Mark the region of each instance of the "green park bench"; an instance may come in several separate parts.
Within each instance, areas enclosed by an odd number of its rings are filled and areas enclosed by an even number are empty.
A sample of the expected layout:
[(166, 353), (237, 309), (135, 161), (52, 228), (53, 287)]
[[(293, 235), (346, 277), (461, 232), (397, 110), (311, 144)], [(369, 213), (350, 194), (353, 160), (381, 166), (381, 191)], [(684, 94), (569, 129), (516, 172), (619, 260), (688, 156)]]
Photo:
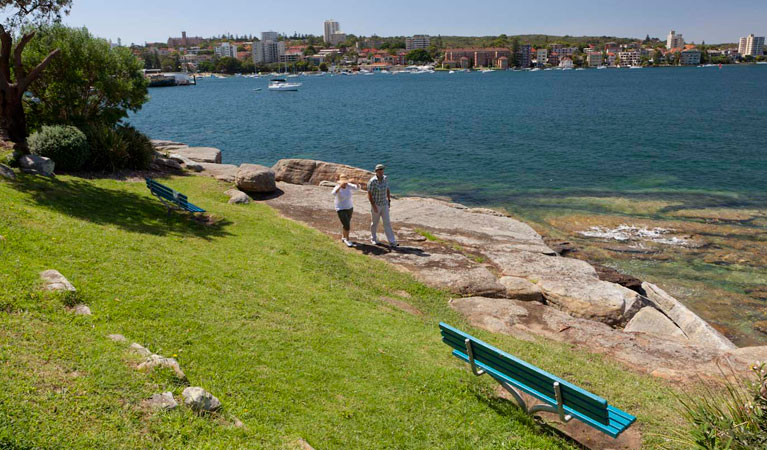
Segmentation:
[[(574, 418), (614, 438), (636, 421), (635, 417), (612, 406), (608, 405), (607, 401), (570, 383), (496, 348), (444, 323), (440, 323), (442, 340), (453, 349), (453, 355), (471, 365), (472, 372), (477, 376), (488, 374), (513, 396), (520, 407), (529, 414), (540, 412), (550, 412), (558, 414), (560, 420), (566, 423)], [(543, 402), (528, 408), (519, 391), (522, 391)]]
[(172, 210), (180, 210), (192, 213), (203, 213), (206, 211), (188, 202), (187, 196), (176, 191), (150, 178), (146, 178), (146, 184), (151, 193), (159, 199), (168, 209), (168, 214), (170, 214)]

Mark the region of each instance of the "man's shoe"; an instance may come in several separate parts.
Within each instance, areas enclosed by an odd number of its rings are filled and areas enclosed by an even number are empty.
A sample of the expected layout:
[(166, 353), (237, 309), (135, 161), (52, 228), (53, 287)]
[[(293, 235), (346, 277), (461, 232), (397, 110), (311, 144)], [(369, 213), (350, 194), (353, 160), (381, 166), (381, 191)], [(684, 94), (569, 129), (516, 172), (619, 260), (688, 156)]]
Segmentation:
[(371, 239), (371, 241), (370, 241), (372, 245), (380, 245), (380, 242), (375, 239)]
[(394, 244), (390, 244), (390, 248), (395, 249), (393, 248), (398, 248), (399, 246), (399, 244), (397, 243), (392, 243)]
[(353, 243), (346, 239), (342, 239), (342, 240), (347, 247), (353, 247), (354, 245)]

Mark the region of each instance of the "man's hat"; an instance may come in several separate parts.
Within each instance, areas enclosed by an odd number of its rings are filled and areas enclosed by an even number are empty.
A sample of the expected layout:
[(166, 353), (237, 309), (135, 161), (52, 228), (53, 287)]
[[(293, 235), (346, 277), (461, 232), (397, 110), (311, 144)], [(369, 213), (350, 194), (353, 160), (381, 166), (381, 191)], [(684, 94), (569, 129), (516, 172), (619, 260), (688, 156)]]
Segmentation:
[(382, 164), (377, 164), (375, 167), (375, 171), (382, 170), (386, 169), (384, 168), (386, 167)]

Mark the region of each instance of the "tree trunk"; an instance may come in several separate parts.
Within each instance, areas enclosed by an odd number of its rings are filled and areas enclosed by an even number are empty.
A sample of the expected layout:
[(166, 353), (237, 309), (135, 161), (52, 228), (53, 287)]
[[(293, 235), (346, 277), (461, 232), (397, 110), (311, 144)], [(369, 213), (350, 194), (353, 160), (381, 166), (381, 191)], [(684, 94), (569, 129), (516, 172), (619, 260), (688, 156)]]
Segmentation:
[(27, 127), (22, 98), (23, 94), (19, 94), (15, 88), (11, 88), (0, 96), (0, 125), (9, 139), (14, 142), (22, 142), (26, 140), (27, 135)]

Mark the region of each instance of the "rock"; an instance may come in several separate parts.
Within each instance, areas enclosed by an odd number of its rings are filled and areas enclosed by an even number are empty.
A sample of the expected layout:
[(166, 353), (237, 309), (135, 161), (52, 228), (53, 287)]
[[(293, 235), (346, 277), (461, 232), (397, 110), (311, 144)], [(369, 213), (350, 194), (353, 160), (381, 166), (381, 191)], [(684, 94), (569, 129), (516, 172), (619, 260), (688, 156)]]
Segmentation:
[(323, 187), (327, 187), (332, 188), (336, 187), (338, 183), (330, 181), (326, 181), (324, 180), (319, 183), (319, 186)]
[(297, 441), (297, 446), (302, 450), (315, 450), (307, 441), (302, 438)]
[(161, 394), (154, 394), (148, 399), (144, 401), (145, 405), (153, 409), (160, 410), (169, 411), (177, 408), (178, 404), (174, 398), (172, 392), (165, 392)]
[(55, 166), (55, 162), (49, 158), (30, 154), (29, 155), (25, 155), (19, 158), (18, 163), (24, 172), (38, 174), (46, 176), (53, 176)]
[(177, 378), (182, 379), (182, 380), (187, 378), (181, 369), (177, 361), (173, 358), (166, 358), (156, 354), (152, 354), (142, 363), (137, 366), (138, 370), (151, 370), (158, 367), (166, 367), (173, 370)]
[(319, 185), (323, 181), (336, 182), (340, 174), (345, 174), (354, 183), (360, 185), (362, 189), (366, 189), (367, 183), (374, 174), (370, 171), (345, 165), (306, 159), (281, 159), (273, 167), (277, 181), (282, 181), (293, 184), (306, 184)]
[(197, 412), (210, 412), (218, 410), (221, 406), (220, 401), (214, 396), (200, 387), (188, 387), (183, 390), (182, 395), (183, 396), (185, 405)]
[(150, 141), (153, 146), (154, 147), (160, 149), (168, 147), (184, 147), (188, 145), (174, 141), (166, 140), (152, 139)]
[(130, 348), (142, 356), (148, 356), (152, 355), (151, 351), (137, 343), (132, 343), (134, 344), (131, 344)]
[(184, 168), (196, 172), (200, 172), (203, 170), (203, 166), (199, 164), (199, 163), (175, 153), (172, 153), (167, 157), (183, 165)]
[(767, 346), (753, 346), (751, 347), (746, 347), (730, 350), (725, 354), (731, 361), (733, 365), (740, 367), (747, 367), (764, 362), (767, 362)]
[(641, 287), (642, 281), (634, 277), (622, 273), (612, 268), (598, 264), (594, 264), (592, 263), (600, 280), (606, 281), (618, 284), (639, 293), (643, 292)]
[(154, 167), (158, 170), (171, 169), (179, 171), (183, 170), (180, 163), (174, 160), (169, 158), (159, 157), (155, 157), (152, 163)]
[(6, 178), (10, 180), (15, 180), (16, 178), (15, 172), (9, 167), (3, 164), (0, 164), (0, 177)]
[(625, 332), (634, 332), (651, 333), (660, 336), (687, 339), (682, 330), (677, 327), (675, 323), (658, 310), (652, 307), (644, 307), (630, 320), (624, 329)]
[(245, 426), (243, 422), (238, 418), (235, 416), (233, 416), (233, 423), (234, 427), (239, 428), (245, 428)]
[(655, 285), (648, 282), (643, 282), (642, 287), (646, 293), (647, 299), (667, 316), (681, 329), (691, 342), (706, 347), (710, 347), (722, 350), (731, 350), (737, 348), (732, 342), (695, 314), (680, 302)]
[(503, 275), (525, 278), (533, 282), (546, 278), (552, 279), (565, 280), (575, 279), (595, 282), (599, 280), (596, 271), (590, 264), (581, 260), (557, 256), (551, 256), (540, 252), (518, 251), (500, 246), (487, 251), (486, 255), (501, 271)]
[(198, 163), (194, 162), (189, 162), (184, 164), (184, 168), (198, 173), (203, 171), (204, 170), (202, 165)]
[(202, 167), (202, 175), (210, 176), (224, 182), (233, 183), (239, 168), (238, 166), (229, 164), (199, 163), (197, 164)]
[(207, 163), (222, 164), (222, 153), (219, 149), (211, 147), (181, 147), (175, 149), (174, 153), (180, 156), (193, 161), (201, 163)]
[(633, 305), (638, 299), (638, 294), (619, 285), (598, 280), (586, 279), (570, 279), (547, 278), (539, 281), (539, 285), (547, 302), (564, 311), (574, 316), (599, 321), (611, 325), (618, 325), (631, 318), (624, 315), (627, 305)]
[(88, 316), (92, 315), (90, 308), (87, 305), (83, 304), (78, 304), (74, 306), (73, 311), (76, 315), (88, 315)]
[(123, 335), (119, 334), (111, 334), (107, 336), (110, 340), (117, 342), (125, 342), (127, 341), (125, 337)]
[(236, 189), (230, 189), (224, 192), (230, 197), (229, 204), (248, 204), (251, 200), (249, 196), (243, 192)]
[(506, 288), (506, 296), (509, 298), (525, 301), (542, 301), (543, 299), (542, 291), (538, 286), (523, 278), (507, 276), (500, 278), (499, 282)]
[(528, 316), (528, 311), (522, 306), (510, 299), (493, 299), (482, 297), (465, 297), (467, 298), (454, 299), (450, 301), (451, 307), (459, 312), (467, 318), (473, 325), (489, 331), (501, 333), (507, 333), (509, 328), (518, 323), (520, 319)]
[(75, 287), (59, 272), (53, 269), (42, 272), (40, 275), (44, 282), (43, 290), (50, 291), (76, 291)]
[(246, 192), (261, 193), (270, 193), (276, 191), (275, 176), (275, 172), (271, 169), (264, 166), (253, 164), (242, 164), (237, 172), (235, 182), (239, 190)]

